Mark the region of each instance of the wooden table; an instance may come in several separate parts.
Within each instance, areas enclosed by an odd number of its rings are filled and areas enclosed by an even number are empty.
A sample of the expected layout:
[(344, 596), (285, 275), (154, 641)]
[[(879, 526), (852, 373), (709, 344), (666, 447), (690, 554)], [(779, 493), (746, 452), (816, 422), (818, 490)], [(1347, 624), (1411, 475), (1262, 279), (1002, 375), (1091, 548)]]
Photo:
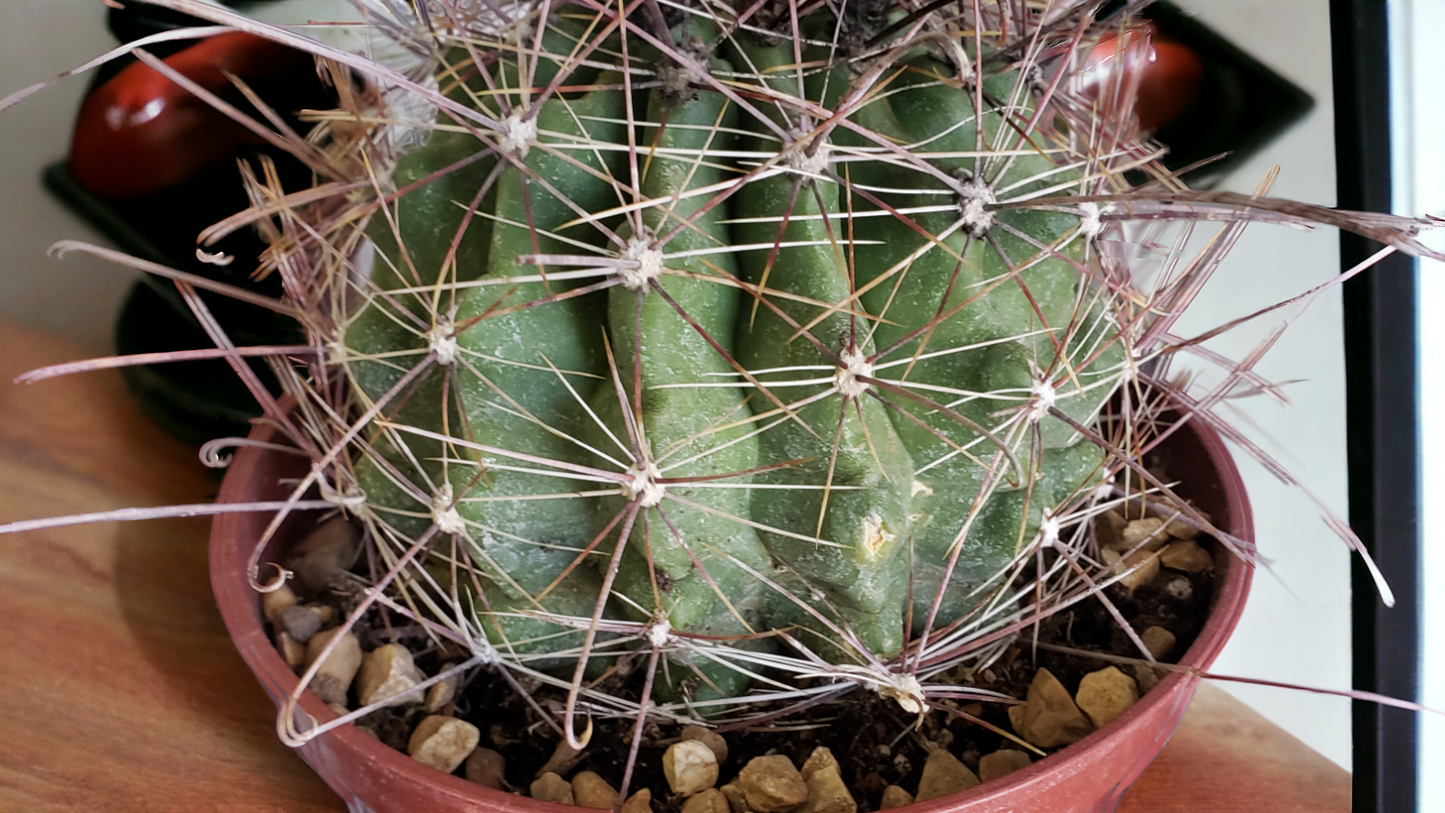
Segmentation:
[[(272, 708), (230, 643), (210, 595), (206, 561), (207, 519), (92, 525), (0, 536), (0, 770), (0, 813), (75, 811), (218, 813), (342, 811), (342, 804), (303, 763), (274, 738)], [(85, 356), (80, 347), (0, 321), (0, 522), (129, 507), (204, 501), (216, 492), (217, 481), (189, 448), (165, 435), (132, 405), (116, 373), (93, 373), (18, 387), (9, 383), (18, 372)], [(1162, 813), (1248, 811), (1328, 813), (1349, 810), (1350, 775), (1230, 696), (1207, 684), (1200, 691), (1173, 740), (1125, 798), (1121, 811)]]

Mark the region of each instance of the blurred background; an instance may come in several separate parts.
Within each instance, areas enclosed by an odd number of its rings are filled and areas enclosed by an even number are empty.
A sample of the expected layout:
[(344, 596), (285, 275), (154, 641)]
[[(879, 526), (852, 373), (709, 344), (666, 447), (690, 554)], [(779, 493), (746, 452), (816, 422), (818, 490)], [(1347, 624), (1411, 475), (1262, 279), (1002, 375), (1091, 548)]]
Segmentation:
[[(132, 272), (83, 255), (51, 260), (45, 250), (59, 239), (77, 239), (108, 244), (105, 238), (41, 187), (41, 170), (65, 157), (75, 116), (90, 79), (81, 75), (64, 81), (0, 116), (0, 246), (0, 317), (66, 337), (98, 353), (111, 352), (117, 312), (133, 280)], [(1245, 459), (1240, 460), (1255, 509), (1259, 543), (1272, 568), (1260, 571), (1243, 622), (1215, 667), (1215, 672), (1332, 689), (1350, 688), (1349, 560), (1343, 545), (1323, 525), (1311, 500)], [(1269, 194), (1332, 206), (1336, 194), (1328, 5), (1318, 0), (1178, 0), (1180, 10), (1314, 99), (1296, 123), (1212, 182), (1219, 188), (1251, 193), (1276, 165), (1282, 170)], [(1258, 399), (1233, 402), (1239, 421), (1336, 513), (1347, 516), (1343, 353), (1339, 292), (1314, 300), (1257, 369), (1269, 379), (1287, 381), (1292, 407)], [(1189, 335), (1303, 291), (1339, 273), (1337, 235), (1328, 229), (1311, 232), (1252, 226), (1179, 333)], [(0, 5), (0, 96), (64, 71), (114, 46), (100, 0), (5, 0)], [(1350, 707), (1348, 701), (1314, 693), (1228, 684), (1225, 688), (1335, 762), (1350, 768)], [(1397, 185), (1398, 212), (1445, 214), (1445, 182), (1430, 183), (1427, 175), (1445, 181), (1441, 154), (1427, 148), (1441, 130), (1440, 109), (1396, 104), (1397, 176), (1427, 179)], [(1432, 88), (1409, 78), (1445, 75), (1439, 49), (1410, 47), (1431, 29), (1445, 35), (1445, 2), (1394, 0), (1392, 12), (1397, 29), (1397, 99), (1423, 101)], [(250, 10), (274, 23), (353, 18), (346, 0), (286, 0)], [(1214, 348), (1237, 358), (1252, 349), (1272, 323), (1248, 327), (1215, 341)], [(1441, 329), (1422, 319), (1426, 330), (1436, 331), (1426, 345), (1425, 370), (1445, 370), (1429, 349), (1445, 346)], [(1426, 731), (1426, 747), (1445, 763), (1445, 738)], [(1425, 395), (1445, 410), (1445, 397), (1433, 382)], [(1445, 309), (1445, 293), (1428, 287), (1421, 292)], [(1441, 429), (1439, 420), (1426, 426), (1427, 442), (1438, 442)], [(1438, 687), (1445, 668), (1426, 675), (1426, 687)], [(1427, 560), (1425, 572), (1441, 573), (1445, 561)], [(1445, 500), (1428, 468), (1426, 486)], [(1437, 617), (1434, 638), (1445, 637), (1445, 626)]]

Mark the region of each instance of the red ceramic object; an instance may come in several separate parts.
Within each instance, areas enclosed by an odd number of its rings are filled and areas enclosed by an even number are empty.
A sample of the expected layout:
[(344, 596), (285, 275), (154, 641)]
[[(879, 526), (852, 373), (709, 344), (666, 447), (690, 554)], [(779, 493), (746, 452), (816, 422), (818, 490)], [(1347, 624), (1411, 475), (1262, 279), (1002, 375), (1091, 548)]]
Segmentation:
[(1186, 110), (1197, 96), (1204, 68), (1199, 56), (1189, 47), (1147, 25), (1118, 34), (1105, 34), (1087, 57), (1084, 71), (1079, 78), (1079, 89), (1088, 97), (1103, 97), (1106, 115), (1113, 114), (1111, 99), (1131, 82), (1138, 81), (1136, 111), (1139, 129), (1152, 132), (1169, 123)]
[[(1199, 679), (1173, 672), (1122, 716), (1076, 744), (1013, 774), (961, 793), (909, 806), (908, 813), (1100, 813), (1113, 810), (1125, 791), (1165, 745), (1185, 711)], [(545, 803), (488, 789), (429, 767), (387, 747), (352, 726), (344, 726), (320, 736), (299, 749), (299, 754), (355, 813), (453, 813), (485, 811), (500, 813), (576, 813), (580, 809)], [(297, 679), (278, 656), (263, 627), (259, 595), (248, 587), (245, 572), (248, 553), (270, 518), (268, 514), (226, 514), (215, 518), (210, 546), (212, 585), (223, 619), (240, 652), (275, 703), (294, 689)], [(1238, 471), (1218, 435), (1191, 422), (1166, 443), (1162, 463), (1170, 472), (1187, 473), (1187, 493), (1225, 532), (1253, 541), (1252, 514)], [(1218, 654), (1241, 616), (1253, 569), (1216, 547), (1217, 572), (1221, 573), (1213, 613), (1181, 663), (1205, 669)], [(245, 448), (239, 450), (221, 489), (221, 503), (283, 498), (289, 489), (277, 481), (304, 475), (308, 463), (291, 455)], [(336, 718), (333, 712), (309, 691), (301, 699), (304, 711), (322, 722)], [(253, 431), (253, 438), (268, 439), (273, 430), (263, 427)]]
[[(151, 66), (136, 61), (87, 96), (77, 117), (68, 165), (77, 182), (96, 196), (120, 199), (153, 193), (181, 183), (200, 171), (232, 157), (242, 145), (260, 143), (260, 138)], [(232, 90), (231, 74), (245, 80), (274, 77), (310, 62), (311, 56), (248, 33), (238, 32), (213, 36), (162, 60), (165, 64), (210, 92), (222, 95)]]

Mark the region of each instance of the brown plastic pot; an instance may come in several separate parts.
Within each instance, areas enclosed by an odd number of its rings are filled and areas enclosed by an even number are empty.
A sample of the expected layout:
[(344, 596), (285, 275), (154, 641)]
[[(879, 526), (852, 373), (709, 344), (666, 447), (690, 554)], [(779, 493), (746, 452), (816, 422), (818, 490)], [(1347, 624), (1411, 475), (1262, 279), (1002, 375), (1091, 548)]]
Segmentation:
[[(1086, 813), (1113, 811), (1122, 795), (1165, 745), (1184, 713), (1199, 679), (1173, 672), (1126, 713), (1079, 742), (1010, 775), (960, 793), (908, 806), (907, 813)], [(355, 813), (459, 813), (463, 811), (498, 811), (502, 813), (576, 813), (578, 808), (546, 803), (485, 788), (426, 766), (347, 725), (324, 733), (298, 749), (300, 755)], [(263, 628), (259, 595), (249, 588), (245, 573), (248, 554), (270, 519), (270, 514), (220, 514), (214, 521), (210, 546), (212, 585), (223, 619), (242, 656), (277, 705), (295, 688), (298, 679), (282, 662)], [(1218, 435), (1191, 422), (1170, 438), (1161, 451), (1163, 466), (1189, 484), (1186, 493), (1223, 530), (1243, 540), (1253, 541), (1252, 513), (1238, 471)], [(1205, 669), (1220, 652), (1242, 613), (1253, 569), (1215, 546), (1218, 582), (1213, 610), (1198, 638), (1179, 663)], [(222, 502), (283, 499), (290, 488), (280, 481), (305, 475), (308, 463), (298, 456), (244, 447), (239, 450), (219, 494)], [(304, 712), (323, 722), (335, 719), (335, 714), (308, 690), (301, 699)], [(274, 431), (263, 426), (252, 433), (254, 439), (268, 440)], [(275, 544), (277, 551), (288, 541), (284, 527)]]

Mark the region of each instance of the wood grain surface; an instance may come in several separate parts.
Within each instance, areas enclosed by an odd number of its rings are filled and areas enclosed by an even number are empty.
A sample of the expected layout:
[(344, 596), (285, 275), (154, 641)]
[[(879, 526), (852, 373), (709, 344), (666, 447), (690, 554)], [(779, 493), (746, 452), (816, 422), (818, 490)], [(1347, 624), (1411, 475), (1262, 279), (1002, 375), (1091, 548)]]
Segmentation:
[[(232, 647), (211, 598), (206, 565), (207, 519), (122, 523), (96, 524), (0, 536), (0, 813), (99, 811), (146, 813), (341, 811), (344, 805), (275, 737), (273, 709)], [(117, 373), (95, 373), (18, 386), (9, 383), (21, 371), (85, 356), (80, 347), (0, 321), (0, 523), (120, 508), (206, 501), (214, 494), (218, 480), (196, 460), (194, 451), (165, 435), (130, 403)], [(1171, 744), (1126, 796), (1119, 810), (1129, 813), (1230, 813), (1249, 811), (1330, 813), (1349, 810), (1350, 775), (1230, 696), (1208, 684), (1202, 687)]]

